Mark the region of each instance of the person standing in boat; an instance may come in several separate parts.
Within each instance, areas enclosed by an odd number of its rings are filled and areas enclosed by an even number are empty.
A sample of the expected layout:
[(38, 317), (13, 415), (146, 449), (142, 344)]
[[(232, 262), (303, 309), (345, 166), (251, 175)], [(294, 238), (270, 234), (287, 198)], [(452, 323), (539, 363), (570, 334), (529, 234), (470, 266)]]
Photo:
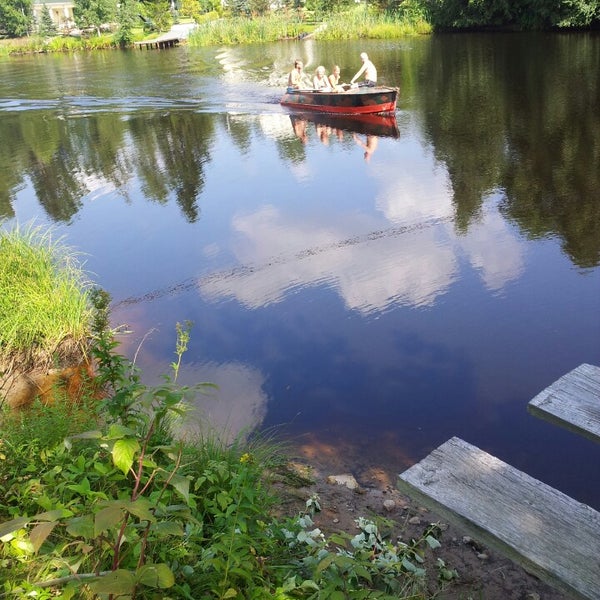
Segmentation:
[(375, 66), (368, 57), (367, 53), (364, 52), (359, 55), (362, 61), (362, 66), (352, 79), (350, 83), (352, 84), (364, 74), (365, 78), (363, 83), (359, 83), (359, 86), (363, 86), (372, 87), (376, 86), (377, 82), (377, 70)]
[(306, 77), (303, 71), (303, 62), (297, 58), (294, 63), (294, 68), (290, 73), (288, 77), (288, 91), (303, 88), (310, 87), (310, 84), (306, 81)]
[(326, 75), (325, 66), (318, 66), (315, 72), (315, 75), (313, 79), (313, 88), (316, 90), (328, 91), (332, 91), (329, 81)]

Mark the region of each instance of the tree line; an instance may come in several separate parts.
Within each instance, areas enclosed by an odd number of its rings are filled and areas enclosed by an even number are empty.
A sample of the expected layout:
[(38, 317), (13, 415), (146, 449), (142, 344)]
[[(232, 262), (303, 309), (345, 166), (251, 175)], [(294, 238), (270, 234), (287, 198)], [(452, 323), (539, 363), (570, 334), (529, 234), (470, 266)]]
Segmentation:
[[(476, 0), (363, 0), (372, 10), (390, 14), (417, 14), (427, 20), (435, 30), (454, 30), (495, 28), (521, 30), (580, 29), (596, 29), (600, 27), (600, 0)], [(116, 25), (125, 34), (136, 24), (141, 26), (140, 15), (145, 22), (161, 29), (179, 15), (196, 18), (204, 14), (213, 14), (217, 16), (263, 16), (272, 12), (296, 10), (318, 15), (342, 11), (348, 6), (356, 4), (353, 0), (230, 0), (74, 0), (74, 21), (78, 28), (99, 33), (102, 25), (109, 23)], [(0, 4), (0, 37), (21, 37), (35, 33), (50, 34), (55, 33), (56, 24), (52, 22), (48, 8), (44, 5), (40, 18), (33, 19), (33, 0), (3, 0)]]

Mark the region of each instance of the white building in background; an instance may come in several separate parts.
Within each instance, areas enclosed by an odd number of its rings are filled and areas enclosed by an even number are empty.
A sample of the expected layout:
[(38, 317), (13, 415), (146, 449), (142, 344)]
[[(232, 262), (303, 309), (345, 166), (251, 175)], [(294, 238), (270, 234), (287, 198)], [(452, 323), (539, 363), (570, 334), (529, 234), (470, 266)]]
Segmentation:
[(51, 18), (58, 31), (65, 30), (69, 30), (75, 27), (73, 11), (74, 3), (72, 0), (46, 0), (44, 1), (34, 0), (32, 6), (34, 21), (38, 25), (41, 21), (44, 5), (48, 10)]

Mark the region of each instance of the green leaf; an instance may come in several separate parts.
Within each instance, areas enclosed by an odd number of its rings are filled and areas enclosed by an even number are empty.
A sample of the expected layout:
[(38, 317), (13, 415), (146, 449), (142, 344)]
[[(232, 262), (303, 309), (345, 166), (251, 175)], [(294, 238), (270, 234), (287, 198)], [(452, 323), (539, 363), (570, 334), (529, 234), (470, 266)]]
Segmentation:
[(138, 582), (151, 587), (165, 589), (173, 586), (175, 582), (174, 576), (170, 568), (164, 563), (158, 564), (148, 564), (141, 567), (137, 572), (137, 580)]
[(179, 493), (185, 500), (187, 502), (189, 502), (189, 495), (190, 479), (184, 476), (179, 475), (175, 474), (172, 478), (170, 483)]
[(135, 453), (139, 451), (139, 443), (137, 439), (133, 438), (118, 439), (114, 445), (112, 451), (112, 456), (115, 466), (121, 470), (126, 475), (131, 467), (132, 466)]
[(46, 521), (55, 521), (64, 518), (72, 516), (73, 514), (70, 510), (62, 508), (40, 513), (34, 516), (31, 520)]
[(238, 594), (238, 592), (233, 588), (229, 588), (222, 597), (225, 598), (233, 598), (237, 596)]
[(87, 515), (79, 517), (75, 517), (67, 522), (66, 530), (72, 537), (81, 537), (88, 540), (94, 537), (94, 521), (91, 515)]
[(136, 500), (130, 503), (125, 504), (122, 506), (132, 514), (142, 520), (153, 522), (156, 520), (155, 516), (152, 510), (153, 506), (147, 498), (141, 497)]
[(358, 564), (354, 567), (354, 571), (356, 575), (370, 582), (372, 582), (372, 576), (370, 572), (366, 567), (359, 564)]
[(118, 424), (114, 424), (110, 426), (107, 436), (108, 439), (113, 439), (117, 440), (135, 435), (135, 432), (131, 429), (122, 425)]
[(232, 499), (227, 492), (223, 491), (222, 491), (217, 494), (216, 499), (218, 504), (221, 509), (221, 510), (225, 510), (232, 502), (233, 501)]
[(3, 538), (20, 529), (27, 525), (32, 519), (27, 517), (22, 517), (0, 524), (0, 541), (7, 541), (2, 539)]
[(91, 490), (90, 484), (88, 478), (84, 477), (79, 484), (74, 484), (67, 486), (67, 488), (78, 493), (83, 496), (85, 496), (89, 494)]
[(56, 520), (53, 522), (47, 521), (41, 523), (37, 525), (31, 530), (30, 535), (30, 540), (33, 546), (35, 552), (37, 552), (41, 546), (48, 536), (52, 531), (57, 524)]
[(417, 571), (417, 567), (410, 561), (405, 557), (403, 557), (401, 563), (402, 561), (402, 566), (408, 571), (414, 573)]
[(94, 431), (89, 431), (74, 435), (66, 439), (99, 439), (103, 436), (101, 431), (93, 430)]
[(70, 517), (73, 513), (66, 509), (54, 509), (54, 510), (43, 512), (30, 517), (22, 517), (0, 524), (0, 539), (24, 527), (33, 521), (50, 521), (52, 522), (64, 517)]
[(130, 594), (134, 589), (136, 582), (134, 574), (124, 569), (119, 569), (101, 576), (96, 580), (89, 584), (92, 590), (98, 594), (110, 594), (119, 595)]
[(427, 535), (425, 539), (431, 549), (435, 549), (441, 547), (441, 543), (434, 537), (431, 535)]
[(304, 580), (299, 587), (301, 589), (306, 590), (310, 590), (310, 589), (314, 590), (319, 591), (319, 587), (315, 581), (311, 580)]
[(164, 521), (155, 524), (151, 527), (151, 531), (159, 537), (165, 537), (170, 535), (179, 536), (184, 536), (184, 531), (181, 525), (177, 523), (170, 521)]
[(108, 506), (102, 509), (95, 515), (94, 524), (94, 536), (96, 537), (104, 531), (109, 529), (122, 521), (124, 514), (123, 504), (119, 502), (117, 503), (112, 503)]
[(333, 563), (335, 559), (335, 555), (331, 554), (328, 554), (324, 559), (319, 562), (316, 569), (316, 573), (320, 573), (326, 569)]

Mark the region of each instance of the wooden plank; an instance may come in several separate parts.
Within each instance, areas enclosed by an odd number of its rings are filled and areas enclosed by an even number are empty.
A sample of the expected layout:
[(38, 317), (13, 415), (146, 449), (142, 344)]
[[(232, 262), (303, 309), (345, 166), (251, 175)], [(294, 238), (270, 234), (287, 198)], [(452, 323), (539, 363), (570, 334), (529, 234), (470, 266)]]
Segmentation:
[(144, 47), (148, 49), (154, 48), (161, 49), (174, 46), (179, 44), (180, 38), (177, 36), (172, 36), (167, 34), (160, 37), (149, 40), (139, 41), (133, 43), (140, 48)]
[(528, 405), (528, 410), (534, 415), (565, 427), (590, 439), (600, 443), (600, 367), (588, 364), (582, 364), (559, 379), (532, 399)]
[(588, 600), (600, 600), (600, 513), (518, 470), (458, 438), (454, 437), (439, 447), (424, 459), (400, 475), (398, 487), (441, 516), (490, 547), (499, 551), (534, 575), (573, 597)]

